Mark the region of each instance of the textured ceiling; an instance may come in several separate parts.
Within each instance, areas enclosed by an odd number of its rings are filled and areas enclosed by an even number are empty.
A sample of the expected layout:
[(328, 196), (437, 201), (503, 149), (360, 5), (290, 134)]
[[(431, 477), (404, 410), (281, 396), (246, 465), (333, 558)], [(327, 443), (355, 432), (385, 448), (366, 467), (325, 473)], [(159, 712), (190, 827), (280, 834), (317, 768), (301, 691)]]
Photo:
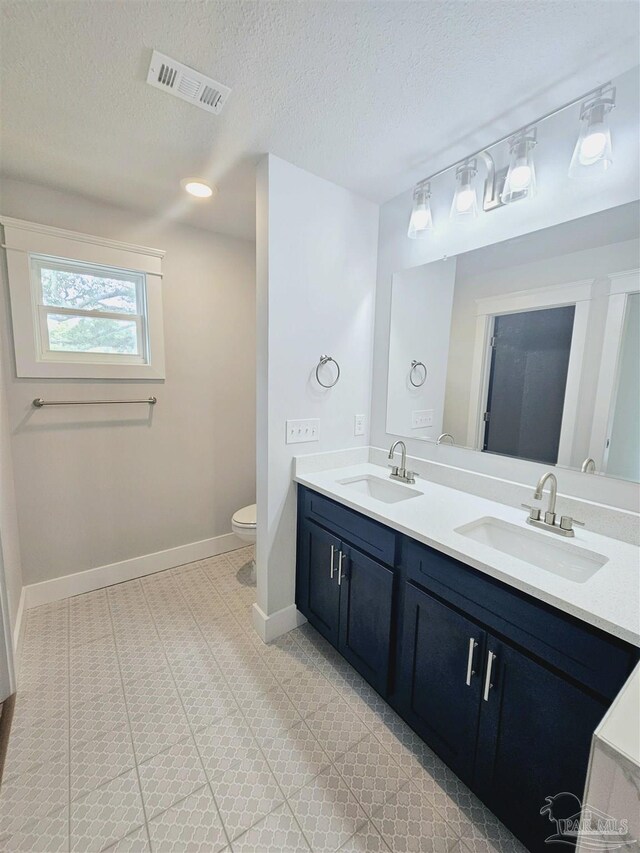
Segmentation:
[[(639, 5), (633, 0), (422, 0), (418, 2), (286, 2), (227, 0), (151, 0), (2, 1), (1, 168), (7, 174), (140, 209), (153, 217), (179, 218), (205, 228), (254, 237), (254, 166), (260, 155), (268, 151), (376, 201), (389, 199), (432, 170), (637, 63)], [(145, 84), (150, 52), (154, 47), (232, 87), (225, 111), (217, 118)], [(221, 188), (214, 202), (187, 202), (178, 185), (181, 177), (204, 174)]]

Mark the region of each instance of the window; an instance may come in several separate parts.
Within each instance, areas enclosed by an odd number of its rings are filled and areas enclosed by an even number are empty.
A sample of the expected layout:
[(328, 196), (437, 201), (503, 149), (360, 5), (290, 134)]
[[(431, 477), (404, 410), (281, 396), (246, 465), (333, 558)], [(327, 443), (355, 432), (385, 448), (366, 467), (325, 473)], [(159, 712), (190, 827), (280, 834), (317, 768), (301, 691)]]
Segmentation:
[(139, 273), (83, 264), (56, 258), (33, 255), (31, 259), (32, 286), (38, 314), (39, 342), (41, 357), (47, 360), (78, 360), (93, 361), (97, 359), (106, 363), (145, 363), (147, 354), (146, 333), (145, 276)]
[(161, 278), (161, 260), (164, 252), (2, 217), (4, 227), (17, 373), (21, 377), (132, 379), (164, 379), (164, 359)]

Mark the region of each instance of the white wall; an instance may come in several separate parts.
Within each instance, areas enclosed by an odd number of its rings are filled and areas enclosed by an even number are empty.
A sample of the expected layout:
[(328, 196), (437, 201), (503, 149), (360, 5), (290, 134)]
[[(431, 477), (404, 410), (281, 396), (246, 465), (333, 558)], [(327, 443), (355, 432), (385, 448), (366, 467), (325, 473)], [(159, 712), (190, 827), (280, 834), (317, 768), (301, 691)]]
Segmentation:
[[(638, 120), (639, 81), (636, 68), (615, 79), (617, 87), (617, 108), (610, 114), (615, 149), (615, 166), (600, 181), (571, 181), (566, 174), (578, 128), (577, 112), (567, 111), (556, 118), (535, 149), (539, 192), (535, 198), (480, 215), (474, 222), (463, 225), (449, 221), (448, 214), (454, 183), (452, 175), (444, 175), (440, 183), (434, 182), (432, 201), (435, 230), (426, 240), (409, 240), (407, 234), (412, 197), (412, 188), (381, 206), (378, 251), (371, 428), (371, 444), (387, 447), (394, 436), (386, 430), (387, 375), (392, 278), (398, 271), (462, 253), (605, 209), (637, 200), (640, 169), (637, 153), (640, 143)], [(445, 446), (436, 447), (421, 440), (408, 440), (408, 450), (414, 455), (525, 482), (534, 482), (542, 466), (520, 460), (506, 460), (473, 451)], [(563, 472), (561, 489), (589, 498), (628, 506), (637, 505), (637, 489), (630, 484), (611, 479), (588, 483), (578, 472)]]
[[(150, 221), (135, 213), (76, 196), (13, 180), (4, 180), (0, 202), (0, 213), (41, 223), (165, 249), (163, 285), (166, 381), (139, 382), (33, 380), (16, 378), (8, 310), (8, 291), (3, 280), (2, 329), (8, 405), (24, 583), (29, 584), (229, 533), (233, 511), (255, 500), (255, 244), (172, 223), (169, 217)], [(157, 395), (157, 406), (56, 408), (37, 410), (30, 405), (35, 396), (51, 399), (132, 398)]]
[(640, 293), (629, 294), (627, 305), (627, 312), (621, 345), (620, 364), (609, 452), (607, 460), (607, 470), (613, 474), (633, 480), (640, 481), (640, 330)]
[[(316, 177), (269, 154), (259, 165), (257, 190), (258, 420), (258, 605), (266, 617), (293, 605), (295, 592), (295, 490), (291, 480), (293, 455), (368, 445), (369, 436), (354, 437), (354, 415), (369, 413), (378, 213), (377, 206), (336, 185)], [(320, 440), (315, 444), (285, 444), (285, 420), (294, 418), (320, 418)], [(338, 360), (342, 374), (337, 386), (327, 391), (319, 387), (313, 375), (321, 354), (329, 354)]]
[[(456, 258), (399, 272), (393, 278), (392, 309), (390, 323), (390, 344), (388, 377), (387, 428), (389, 432), (435, 440), (442, 432), (452, 310), (456, 272)], [(414, 387), (410, 380), (410, 367), (413, 360), (422, 361), (426, 367), (426, 379), (420, 387)], [(432, 425), (416, 428), (412, 426), (414, 411), (432, 411)], [(423, 381), (425, 374), (422, 367), (417, 367), (413, 374), (414, 382)]]

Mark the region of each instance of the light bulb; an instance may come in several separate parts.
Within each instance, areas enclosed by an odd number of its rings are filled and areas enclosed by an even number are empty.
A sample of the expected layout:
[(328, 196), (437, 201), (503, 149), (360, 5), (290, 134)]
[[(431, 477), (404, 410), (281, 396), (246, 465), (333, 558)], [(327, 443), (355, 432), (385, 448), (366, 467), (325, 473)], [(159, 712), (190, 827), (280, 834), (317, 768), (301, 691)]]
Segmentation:
[(456, 210), (460, 213), (465, 213), (469, 211), (473, 204), (475, 197), (475, 192), (468, 184), (465, 188), (461, 188), (456, 194), (456, 198), (455, 202), (456, 206)]
[(426, 185), (418, 184), (414, 191), (412, 211), (409, 224), (408, 233), (409, 238), (416, 239), (425, 237), (429, 231), (433, 230), (433, 225), (430, 204), (430, 185), (427, 183)]
[(509, 165), (501, 197), (503, 204), (529, 197), (535, 194), (535, 170), (532, 152), (537, 142), (537, 128), (528, 128), (510, 139), (510, 156)]
[(475, 158), (458, 166), (456, 173), (456, 179), (458, 183), (451, 206), (450, 219), (467, 220), (474, 219), (478, 214), (477, 196), (473, 181), (477, 173), (477, 162)]
[(605, 131), (601, 130), (592, 130), (589, 134), (584, 137), (581, 142), (579, 155), (580, 161), (583, 165), (589, 165), (598, 160), (602, 155), (605, 149), (607, 142), (607, 135)]
[(615, 87), (604, 88), (595, 96), (582, 103), (580, 114), (580, 132), (574, 150), (569, 169), (569, 176), (573, 178), (578, 177), (586, 177), (607, 171), (613, 163), (612, 146), (608, 115), (615, 106)]
[(520, 192), (525, 190), (530, 186), (532, 173), (529, 165), (525, 163), (526, 164), (519, 165), (514, 168), (511, 175), (511, 184), (514, 190)]

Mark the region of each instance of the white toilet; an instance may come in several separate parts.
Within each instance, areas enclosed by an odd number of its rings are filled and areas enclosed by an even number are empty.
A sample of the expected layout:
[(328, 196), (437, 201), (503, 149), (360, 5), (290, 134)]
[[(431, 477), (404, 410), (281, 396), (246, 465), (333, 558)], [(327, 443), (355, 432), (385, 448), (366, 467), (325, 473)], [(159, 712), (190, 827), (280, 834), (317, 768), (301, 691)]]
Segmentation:
[[(237, 510), (232, 517), (232, 531), (240, 540), (249, 544), (254, 544), (256, 541), (256, 512), (257, 510), (256, 503)], [(250, 574), (251, 582), (255, 584), (255, 560), (251, 560), (251, 565)]]

